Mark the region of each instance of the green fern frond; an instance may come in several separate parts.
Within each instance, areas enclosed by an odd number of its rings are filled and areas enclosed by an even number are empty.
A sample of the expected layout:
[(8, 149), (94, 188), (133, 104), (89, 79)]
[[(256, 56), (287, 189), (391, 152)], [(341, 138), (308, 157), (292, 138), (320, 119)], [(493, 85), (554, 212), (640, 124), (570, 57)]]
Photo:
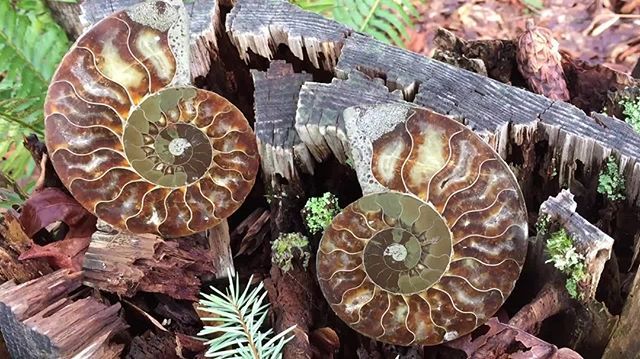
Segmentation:
[(382, 41), (391, 42), (400, 47), (408, 37), (407, 28), (413, 27), (413, 19), (420, 15), (410, 0), (290, 0), (295, 4), (306, 10), (315, 12), (332, 18), (358, 31), (366, 33)]
[(13, 178), (19, 178), (27, 174), (31, 174), (35, 168), (35, 164), (32, 160), (30, 153), (22, 144), (24, 136), (34, 132), (42, 138), (43, 136), (41, 102), (39, 98), (29, 98), (25, 99), (0, 99), (0, 132), (3, 136), (0, 142), (0, 155), (3, 159), (0, 163), (0, 169)]
[(267, 295), (262, 282), (254, 288), (250, 289), (250, 284), (253, 277), (249, 278), (249, 284), (241, 291), (238, 276), (228, 271), (229, 285), (224, 293), (212, 286), (213, 294), (200, 294), (205, 298), (199, 301), (200, 310), (213, 314), (213, 317), (201, 318), (206, 322), (210, 321), (213, 325), (204, 327), (197, 335), (214, 338), (205, 343), (210, 346), (205, 354), (206, 357), (221, 358), (278, 359), (282, 357), (281, 352), (287, 342), (291, 340), (294, 336), (285, 336), (296, 327), (291, 327), (273, 336), (273, 329), (262, 330), (268, 314), (269, 303), (265, 301)]
[(20, 0), (18, 1), (0, 1), (0, 132), (4, 135), (0, 142), (0, 155), (3, 159), (0, 168), (13, 178), (18, 178), (30, 175), (35, 167), (28, 153), (21, 144), (23, 136), (29, 133), (43, 134), (43, 105), (49, 82), (60, 60), (70, 45), (63, 30), (56, 24), (43, 0)]
[(292, 3), (306, 10), (322, 14), (326, 16), (331, 15), (331, 11), (334, 9), (336, 5), (335, 0), (291, 0)]
[(410, 0), (335, 0), (336, 5), (333, 11), (333, 15), (336, 20), (355, 29), (355, 30), (369, 34), (380, 41), (391, 42), (401, 47), (405, 41), (409, 36), (406, 29), (413, 26), (413, 18), (418, 16), (418, 11)]

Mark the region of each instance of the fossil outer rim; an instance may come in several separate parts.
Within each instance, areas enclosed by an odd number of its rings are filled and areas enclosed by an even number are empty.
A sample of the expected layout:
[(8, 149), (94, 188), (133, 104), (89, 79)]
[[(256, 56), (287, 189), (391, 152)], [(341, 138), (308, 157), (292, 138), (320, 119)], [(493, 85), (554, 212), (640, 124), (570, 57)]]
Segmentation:
[[(452, 340), (470, 332), (488, 320), (502, 305), (513, 288), (523, 265), (527, 248), (527, 212), (519, 185), (508, 166), (487, 143), (465, 126), (452, 119), (424, 109), (395, 105), (379, 105), (369, 108), (346, 109), (344, 116), (348, 139), (361, 185), (365, 194), (392, 191), (410, 194), (433, 207), (444, 219), (452, 234), (453, 252), (444, 274), (425, 290), (413, 295), (395, 294), (386, 290), (370, 279), (362, 260), (364, 248), (375, 232), (396, 225), (394, 218), (403, 213), (393, 204), (380, 215), (370, 211), (359, 213), (353, 210), (355, 202), (342, 211), (325, 231), (317, 256), (318, 279), (322, 292), (336, 314), (355, 330), (376, 340), (399, 345), (433, 345)], [(402, 257), (404, 251), (390, 250)]]

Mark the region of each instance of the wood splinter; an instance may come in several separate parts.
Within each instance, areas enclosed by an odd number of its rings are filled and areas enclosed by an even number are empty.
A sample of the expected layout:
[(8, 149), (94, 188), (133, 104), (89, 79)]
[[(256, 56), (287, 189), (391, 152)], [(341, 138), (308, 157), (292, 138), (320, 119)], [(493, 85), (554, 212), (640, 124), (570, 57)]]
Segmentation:
[[(112, 337), (128, 327), (119, 316), (120, 303), (109, 306), (92, 297), (88, 297), (75, 300), (70, 294), (81, 286), (82, 273), (60, 270), (19, 285), (10, 280), (0, 286), (0, 326), (8, 349), (12, 357), (28, 359), (85, 357), (86, 358), (119, 358), (125, 345), (111, 342)], [(61, 322), (69, 325), (60, 326)]]

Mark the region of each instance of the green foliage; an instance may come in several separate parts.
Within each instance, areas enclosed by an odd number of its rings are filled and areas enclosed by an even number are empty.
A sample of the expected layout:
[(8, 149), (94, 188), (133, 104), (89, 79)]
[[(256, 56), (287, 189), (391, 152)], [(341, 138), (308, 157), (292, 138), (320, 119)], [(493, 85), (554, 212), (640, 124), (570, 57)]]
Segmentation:
[(23, 136), (33, 132), (43, 137), (43, 103), (50, 80), (60, 60), (70, 45), (63, 30), (56, 24), (43, 0), (28, 0), (8, 1), (0, 1), (0, 131), (4, 136), (0, 144), (0, 156), (6, 157), (0, 168), (15, 179), (32, 173), (35, 166), (30, 159), (29, 153), (21, 144)]
[(549, 258), (545, 263), (553, 263), (554, 267), (564, 273), (567, 277), (566, 283), (565, 287), (572, 298), (579, 299), (582, 297), (582, 293), (579, 293), (578, 286), (579, 282), (586, 279), (587, 275), (584, 262), (584, 256), (576, 252), (573, 242), (573, 239), (569, 236), (564, 228), (551, 234), (546, 244), (546, 250)]
[(623, 107), (623, 113), (626, 118), (626, 122), (633, 128), (635, 132), (640, 133), (640, 96), (634, 99), (630, 98), (621, 100), (620, 103)]
[(413, 27), (413, 19), (419, 15), (418, 11), (410, 0), (291, 0), (296, 4), (304, 9), (320, 13), (346, 25), (358, 31), (366, 33), (381, 41), (390, 42), (403, 47), (404, 40), (408, 38), (407, 28)]
[(535, 10), (541, 10), (544, 8), (544, 4), (542, 0), (523, 0), (523, 3), (529, 8)]
[(200, 336), (215, 337), (206, 342), (209, 347), (205, 355), (206, 357), (221, 358), (278, 359), (282, 357), (281, 352), (285, 345), (293, 336), (287, 336), (296, 326), (291, 327), (273, 336), (273, 329), (262, 330), (268, 315), (269, 303), (265, 301), (267, 294), (261, 281), (254, 289), (249, 288), (253, 277), (249, 278), (249, 284), (242, 290), (237, 276), (228, 271), (229, 285), (224, 293), (213, 287), (209, 287), (213, 290), (212, 294), (200, 294), (205, 298), (199, 301), (199, 309), (212, 314), (212, 317), (202, 318), (203, 322), (213, 322), (211, 326), (206, 326), (197, 334)]
[(321, 197), (313, 197), (309, 198), (304, 207), (302, 213), (306, 224), (311, 234), (315, 234), (324, 231), (325, 228), (329, 226), (334, 217), (341, 211), (336, 196), (329, 192), (327, 192)]
[(309, 245), (308, 239), (300, 233), (281, 233), (276, 240), (273, 241), (271, 249), (272, 251), (271, 255), (272, 263), (286, 272), (292, 269), (294, 259), (299, 258), (302, 262), (304, 270), (306, 269), (310, 260)]
[(620, 173), (615, 158), (609, 157), (599, 176), (598, 183), (597, 192), (606, 196), (609, 200), (614, 201), (625, 199), (625, 183), (624, 179)]
[(535, 226), (536, 228), (537, 234), (540, 238), (546, 235), (549, 229), (550, 223), (550, 219), (548, 215), (546, 214), (540, 214), (538, 218)]

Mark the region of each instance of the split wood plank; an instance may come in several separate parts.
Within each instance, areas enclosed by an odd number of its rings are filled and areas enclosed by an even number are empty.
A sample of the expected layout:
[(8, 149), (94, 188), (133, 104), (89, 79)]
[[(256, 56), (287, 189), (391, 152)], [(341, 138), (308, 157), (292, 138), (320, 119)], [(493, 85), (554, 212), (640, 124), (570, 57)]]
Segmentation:
[(125, 345), (112, 343), (110, 339), (119, 332), (127, 328), (127, 324), (119, 317), (120, 303), (108, 306), (91, 297), (74, 300), (69, 295), (81, 286), (82, 273), (60, 270), (17, 286), (12, 280), (0, 285), (0, 326), (8, 349), (12, 357), (29, 359), (86, 357), (119, 358)]
[(273, 59), (279, 45), (286, 45), (296, 57), (302, 60), (306, 57), (317, 68), (332, 70), (335, 66), (340, 53), (341, 44), (351, 31), (345, 26), (317, 14), (305, 11), (287, 1), (243, 0), (237, 0), (226, 20), (226, 29), (244, 61), (249, 61), (249, 51), (269, 59)]
[(302, 84), (312, 80), (312, 75), (305, 72), (295, 73), (292, 66), (284, 61), (272, 61), (267, 72), (251, 70), (255, 88), (254, 97), (255, 121), (254, 127), (263, 171), (270, 179), (277, 174), (289, 180), (299, 179), (299, 170), (313, 174), (314, 164), (309, 151), (295, 130), (295, 117), (298, 98)]
[[(217, 0), (195, 0), (184, 4), (190, 21), (190, 61), (191, 75), (193, 79), (207, 74), (211, 65), (211, 54), (217, 51), (217, 33), (221, 30), (219, 26), (219, 9)], [(142, 0), (85, 0), (78, 4), (71, 4), (53, 0), (46, 0), (57, 20), (74, 39), (78, 37), (92, 25), (115, 12), (123, 10), (142, 2)]]

